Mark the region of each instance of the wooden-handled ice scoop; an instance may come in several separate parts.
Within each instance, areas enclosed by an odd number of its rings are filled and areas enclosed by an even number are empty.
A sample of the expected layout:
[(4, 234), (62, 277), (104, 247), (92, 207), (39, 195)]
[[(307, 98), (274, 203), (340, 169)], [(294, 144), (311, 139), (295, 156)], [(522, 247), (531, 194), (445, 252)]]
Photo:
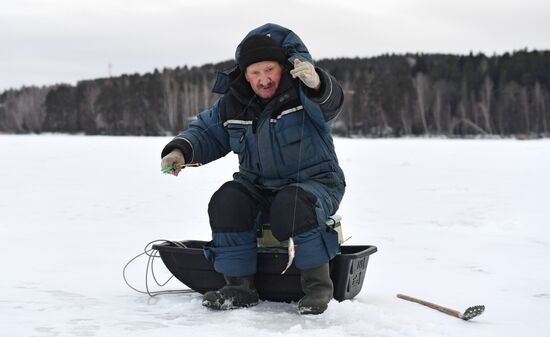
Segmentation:
[(444, 313), (467, 321), (473, 318), (482, 314), (485, 309), (485, 305), (480, 305), (472, 306), (466, 309), (464, 313), (462, 313), (459, 311), (448, 308), (419, 299), (406, 295), (401, 294), (397, 294), (397, 297), (405, 300), (421, 304)]

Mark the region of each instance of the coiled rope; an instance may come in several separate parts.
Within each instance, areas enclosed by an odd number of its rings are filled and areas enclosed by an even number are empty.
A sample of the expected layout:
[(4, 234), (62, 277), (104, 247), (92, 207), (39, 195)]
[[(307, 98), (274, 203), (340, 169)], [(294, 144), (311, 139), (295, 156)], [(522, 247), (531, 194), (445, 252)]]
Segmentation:
[[(152, 247), (155, 244), (169, 243), (170, 244), (180, 248), (188, 248), (181, 242), (169, 240), (153, 240), (146, 245), (143, 252), (134, 257), (126, 263), (123, 269), (123, 278), (128, 287), (139, 293), (146, 294), (152, 297), (164, 294), (184, 294), (195, 293), (195, 291), (191, 289), (181, 289), (161, 290), (151, 291), (149, 287), (149, 273), (152, 277), (152, 278), (159, 288), (165, 287), (174, 276), (170, 276), (165, 282), (159, 282), (154, 270), (154, 261), (160, 257), (160, 254), (158, 250)], [(148, 256), (147, 264), (145, 272), (145, 291), (138, 289), (130, 284), (126, 275), (126, 270), (129, 265), (144, 255)]]

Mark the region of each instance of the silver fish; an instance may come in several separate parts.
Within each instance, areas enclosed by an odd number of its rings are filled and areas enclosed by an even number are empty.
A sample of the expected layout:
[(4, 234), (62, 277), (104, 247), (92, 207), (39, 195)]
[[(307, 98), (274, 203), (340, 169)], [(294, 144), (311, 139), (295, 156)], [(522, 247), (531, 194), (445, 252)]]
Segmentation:
[(288, 241), (288, 250), (289, 260), (286, 267), (282, 272), (281, 275), (285, 273), (289, 268), (291, 266), (295, 256), (295, 245), (292, 237), (290, 237)]

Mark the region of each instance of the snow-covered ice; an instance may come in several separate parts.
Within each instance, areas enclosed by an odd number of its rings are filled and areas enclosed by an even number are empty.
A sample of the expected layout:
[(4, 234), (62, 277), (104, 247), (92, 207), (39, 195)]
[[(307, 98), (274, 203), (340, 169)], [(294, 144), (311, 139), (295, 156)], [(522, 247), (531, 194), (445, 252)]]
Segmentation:
[[(296, 315), (294, 304), (262, 302), (254, 308), (215, 313), (202, 307), (200, 294), (165, 295), (151, 298), (128, 289), (122, 279), (122, 266), (152, 239), (210, 239), (206, 208), (210, 196), (237, 168), (234, 154), (200, 168), (186, 168), (178, 178), (160, 174), (160, 151), (170, 137), (103, 137), (55, 135), (25, 136), (0, 135), (0, 234), (4, 251), (0, 281), (0, 336), (221, 336), (424, 336), (546, 336), (550, 330), (550, 173), (550, 141), (410, 139), (335, 139), (337, 151), (347, 178), (347, 192), (338, 214), (343, 215), (344, 235), (352, 237), (347, 244), (375, 244), (380, 251), (371, 256), (362, 292), (352, 301), (331, 302), (326, 314), (311, 317)], [(486, 312), (468, 323), (396, 297), (400, 292), (460, 310), (476, 304), (486, 304)], [(145, 260), (140, 260), (128, 269), (132, 284), (143, 288)], [(183, 287), (174, 279), (172, 288)]]

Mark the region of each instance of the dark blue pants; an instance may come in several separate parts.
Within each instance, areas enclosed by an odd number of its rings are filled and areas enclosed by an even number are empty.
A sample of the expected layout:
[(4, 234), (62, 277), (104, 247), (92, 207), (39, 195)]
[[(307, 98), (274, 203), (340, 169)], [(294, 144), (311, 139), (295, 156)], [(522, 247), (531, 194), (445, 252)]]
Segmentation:
[(244, 276), (256, 273), (257, 255), (256, 229), (259, 224), (270, 223), (273, 234), (280, 242), (292, 237), (296, 247), (295, 264), (298, 269), (308, 269), (317, 267), (333, 258), (339, 250), (337, 233), (324, 225), (329, 216), (335, 213), (343, 194), (343, 188), (331, 190), (324, 185), (314, 182), (307, 182), (289, 185), (279, 190), (264, 190), (244, 181), (233, 180), (224, 184), (213, 194), (208, 207), (210, 223), (212, 230), (212, 240), (205, 248), (205, 255), (214, 265), (216, 271), (229, 276)]

